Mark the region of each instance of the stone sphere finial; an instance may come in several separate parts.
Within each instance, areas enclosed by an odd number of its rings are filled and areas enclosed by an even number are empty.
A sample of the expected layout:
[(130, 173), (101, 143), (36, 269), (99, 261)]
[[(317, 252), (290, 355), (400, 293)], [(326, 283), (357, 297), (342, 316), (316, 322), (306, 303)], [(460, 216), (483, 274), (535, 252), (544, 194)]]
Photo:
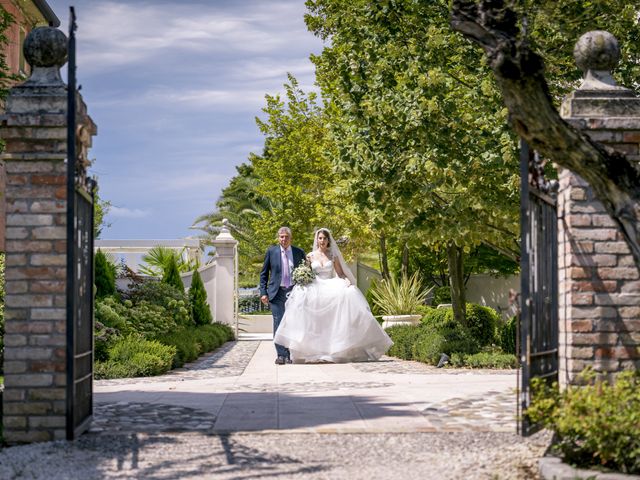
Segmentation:
[(588, 70), (609, 71), (613, 70), (617, 65), (620, 59), (620, 50), (617, 39), (610, 33), (606, 31), (590, 31), (581, 36), (574, 47), (574, 57), (579, 68), (585, 72)]
[(622, 87), (618, 86), (610, 73), (617, 65), (620, 59), (620, 50), (617, 39), (610, 32), (597, 30), (588, 32), (581, 36), (574, 47), (574, 57), (578, 66), (584, 73), (584, 80), (579, 90), (601, 91), (602, 90), (627, 90)]
[(37, 27), (31, 31), (25, 39), (23, 49), (26, 60), (33, 67), (61, 67), (67, 62), (68, 42), (66, 35), (61, 31), (52, 27)]
[(64, 85), (60, 76), (60, 67), (64, 65), (67, 60), (68, 50), (68, 40), (65, 34), (61, 31), (52, 27), (37, 27), (28, 34), (24, 42), (23, 49), (25, 58), (32, 68), (31, 76), (24, 85), (49, 85), (53, 86)]

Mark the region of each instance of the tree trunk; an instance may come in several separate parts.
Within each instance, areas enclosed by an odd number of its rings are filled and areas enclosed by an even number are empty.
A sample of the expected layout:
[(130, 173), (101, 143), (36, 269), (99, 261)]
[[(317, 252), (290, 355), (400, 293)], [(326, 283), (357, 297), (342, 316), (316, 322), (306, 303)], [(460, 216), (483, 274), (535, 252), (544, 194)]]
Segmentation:
[(401, 270), (401, 274), (406, 277), (408, 277), (408, 272), (409, 252), (409, 248), (407, 243), (405, 241), (403, 248), (402, 259)]
[(484, 49), (511, 118), (511, 122), (516, 132), (534, 149), (547, 158), (579, 175), (590, 184), (597, 198), (602, 202), (610, 216), (618, 225), (633, 255), (636, 265), (640, 270), (640, 175), (640, 171), (625, 155), (615, 152), (592, 140), (563, 120), (553, 105), (544, 75), (543, 59), (528, 48), (525, 37), (519, 31), (517, 14), (500, 0), (454, 0), (451, 21), (452, 28), (461, 33)]
[(383, 232), (380, 236), (379, 252), (381, 272), (383, 279), (389, 279), (389, 273), (387, 253), (386, 244), (386, 238)]
[(449, 276), (452, 304), (453, 312), (455, 320), (461, 324), (466, 326), (466, 306), (464, 280), (463, 253), (462, 249), (451, 242), (447, 248), (447, 255), (449, 270)]

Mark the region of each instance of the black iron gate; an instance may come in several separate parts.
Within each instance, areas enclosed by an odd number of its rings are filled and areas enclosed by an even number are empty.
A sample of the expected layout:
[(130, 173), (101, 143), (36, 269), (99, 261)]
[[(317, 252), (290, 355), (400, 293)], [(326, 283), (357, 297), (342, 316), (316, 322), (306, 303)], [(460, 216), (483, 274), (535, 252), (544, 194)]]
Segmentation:
[(68, 59), (68, 81), (67, 188), (67, 360), (67, 384), (66, 427), (68, 439), (73, 440), (90, 426), (93, 410), (92, 393), (93, 371), (93, 228), (95, 181), (88, 178), (82, 164), (78, 160), (76, 67), (75, 62), (75, 39), (76, 21), (74, 8), (70, 7), (70, 16)]
[(520, 354), (521, 377), (518, 406), (518, 432), (526, 436), (537, 430), (537, 426), (531, 424), (523, 414), (531, 403), (530, 383), (533, 378), (543, 378), (549, 381), (558, 380), (558, 269), (557, 218), (556, 195), (558, 186), (557, 181), (547, 181), (544, 176), (544, 163), (535, 152), (531, 152), (527, 144), (522, 140), (520, 157), (521, 169), (521, 291), (518, 353)]

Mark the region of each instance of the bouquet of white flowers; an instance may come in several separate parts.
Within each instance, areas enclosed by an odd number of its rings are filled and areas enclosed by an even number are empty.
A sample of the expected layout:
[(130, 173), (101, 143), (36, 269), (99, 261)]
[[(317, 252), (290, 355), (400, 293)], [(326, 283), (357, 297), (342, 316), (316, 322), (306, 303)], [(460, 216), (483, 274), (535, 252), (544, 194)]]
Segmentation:
[(292, 273), (292, 277), (294, 284), (298, 285), (305, 286), (309, 284), (313, 281), (315, 277), (315, 273), (310, 266), (305, 262), (303, 262), (294, 269)]

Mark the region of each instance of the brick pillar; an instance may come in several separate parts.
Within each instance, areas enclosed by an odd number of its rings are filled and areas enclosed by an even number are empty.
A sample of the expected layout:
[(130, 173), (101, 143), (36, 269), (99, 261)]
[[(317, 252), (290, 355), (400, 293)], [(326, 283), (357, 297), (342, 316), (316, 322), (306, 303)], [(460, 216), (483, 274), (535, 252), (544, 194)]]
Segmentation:
[[(6, 234), (5, 381), (3, 400), (4, 439), (10, 444), (52, 440), (66, 438), (66, 245), (66, 210), (67, 92), (58, 70), (66, 62), (67, 40), (63, 33), (50, 27), (41, 27), (32, 31), (25, 42), (25, 55), (33, 68), (32, 76), (23, 84), (11, 89), (6, 104), (6, 113), (0, 117), (0, 136), (6, 143), (6, 148), (0, 159), (6, 166)], [(84, 122), (93, 125), (85, 115)]]
[(232, 237), (227, 226), (228, 222), (224, 218), (222, 230), (212, 243), (216, 249), (215, 296), (213, 303), (215, 311), (214, 316), (214, 321), (225, 323), (234, 327), (236, 322), (235, 313), (236, 261), (237, 252), (236, 247), (239, 242)]
[(6, 181), (5, 176), (5, 172), (4, 163), (0, 160), (0, 252), (4, 252), (5, 248), (5, 187)]
[[(640, 367), (640, 282), (637, 268), (621, 233), (600, 202), (595, 199), (592, 189), (582, 178), (562, 168), (559, 173), (560, 187), (558, 197), (559, 233), (560, 382), (564, 385), (574, 382), (578, 373), (588, 366), (608, 377), (623, 369)], [(640, 99), (630, 90), (616, 85), (610, 73), (620, 57), (616, 39), (606, 32), (589, 32), (579, 40), (574, 51), (578, 65), (585, 71), (585, 79), (580, 88), (570, 94), (562, 103), (561, 114), (566, 121), (581, 130), (594, 140), (625, 154), (632, 160), (640, 160)]]

